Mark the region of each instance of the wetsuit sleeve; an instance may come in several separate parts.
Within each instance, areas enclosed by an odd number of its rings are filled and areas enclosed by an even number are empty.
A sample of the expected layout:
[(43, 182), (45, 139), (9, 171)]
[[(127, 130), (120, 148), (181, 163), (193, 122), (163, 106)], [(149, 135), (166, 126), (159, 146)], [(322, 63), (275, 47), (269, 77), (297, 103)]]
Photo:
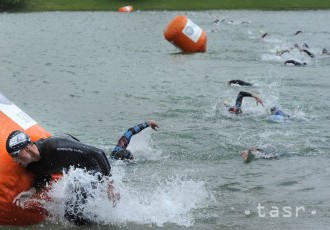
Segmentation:
[(248, 86), (252, 84), (245, 82), (241, 80), (231, 80), (230, 79), (229, 84), (237, 84), (243, 86)]
[(254, 96), (250, 93), (248, 93), (246, 92), (243, 91), (239, 92), (239, 93), (236, 100), (235, 107), (239, 109), (240, 109), (242, 102), (243, 98), (246, 97), (252, 97)]
[(143, 122), (145, 123), (140, 124), (128, 129), (118, 141), (117, 145), (116, 146), (113, 150), (113, 152), (119, 151), (127, 148), (130, 141), (132, 137), (133, 136), (138, 133), (142, 131), (144, 129), (150, 126), (149, 125), (147, 122)]
[(99, 172), (106, 176), (110, 176), (111, 174), (111, 167), (109, 162), (108, 159), (103, 151), (95, 148), (94, 150), (88, 152), (89, 170), (92, 171)]

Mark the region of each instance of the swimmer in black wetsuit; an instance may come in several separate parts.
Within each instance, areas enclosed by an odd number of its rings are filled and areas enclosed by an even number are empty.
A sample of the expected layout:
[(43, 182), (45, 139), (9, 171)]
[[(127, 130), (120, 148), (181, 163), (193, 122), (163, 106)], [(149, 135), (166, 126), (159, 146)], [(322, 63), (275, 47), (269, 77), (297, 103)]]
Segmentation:
[(313, 54), (309, 51), (305, 49), (302, 49), (301, 52), (305, 52), (309, 57), (313, 58), (316, 56)]
[(300, 31), (298, 31), (293, 35), (297, 35), (303, 32), (299, 30)]
[(283, 55), (285, 53), (289, 53), (290, 51), (288, 49), (286, 50), (277, 51), (276, 54), (279, 56)]
[(262, 39), (266, 37), (268, 34), (269, 33), (264, 33), (260, 38)]
[(284, 65), (288, 64), (292, 64), (296, 66), (304, 66), (308, 64), (304, 62), (303, 63), (293, 60), (288, 60), (284, 62)]
[[(111, 176), (111, 166), (104, 152), (97, 148), (86, 145), (76, 140), (56, 137), (50, 137), (45, 139), (41, 139), (33, 143), (25, 133), (17, 130), (11, 133), (8, 137), (6, 143), (6, 147), (7, 151), (13, 159), (35, 175), (36, 179), (31, 189), (22, 193), (15, 197), (14, 202), (16, 205), (24, 207), (24, 201), (38, 191), (46, 187), (46, 186), (51, 179), (51, 175), (61, 173), (64, 171), (68, 171), (70, 167), (81, 168), (92, 174), (99, 173), (103, 176)], [(66, 207), (65, 217), (71, 222), (77, 225), (93, 224), (92, 220), (84, 216), (83, 210), (79, 209), (79, 204), (83, 204), (88, 194), (86, 188), (78, 188), (76, 187), (73, 192), (77, 194), (77, 199), (68, 199), (66, 202), (67, 209)], [(109, 184), (108, 191), (108, 197), (114, 202), (114, 198), (119, 198), (119, 194), (114, 195), (112, 184)]]
[(306, 53), (309, 57), (313, 58), (316, 56), (308, 50), (306, 50), (310, 48), (309, 47), (305, 42), (303, 45), (303, 47), (306, 47), (307, 49), (300, 48), (298, 44), (295, 44), (294, 47), (296, 48), (301, 52), (302, 52)]
[(141, 124), (140, 124), (128, 129), (120, 139), (119, 139), (117, 144), (113, 150), (111, 154), (111, 157), (115, 159), (126, 160), (130, 160), (134, 159), (133, 155), (127, 148), (131, 139), (133, 135), (137, 134), (143, 130), (144, 129), (150, 126), (153, 130), (157, 130), (155, 129), (160, 127), (158, 125), (154, 120), (150, 120)]
[(322, 53), (320, 54), (325, 55), (330, 55), (330, 51), (328, 51), (325, 47), (323, 50), (322, 48)]
[(241, 91), (238, 95), (236, 101), (235, 106), (229, 108), (229, 112), (233, 113), (238, 114), (242, 113), (241, 107), (243, 98), (246, 97), (251, 97), (255, 98), (257, 105), (260, 103), (263, 107), (264, 106), (262, 100), (257, 96), (253, 94), (247, 92)]
[(252, 86), (253, 84), (240, 80), (230, 80), (229, 82), (228, 80), (228, 85), (235, 84), (237, 84), (243, 86)]

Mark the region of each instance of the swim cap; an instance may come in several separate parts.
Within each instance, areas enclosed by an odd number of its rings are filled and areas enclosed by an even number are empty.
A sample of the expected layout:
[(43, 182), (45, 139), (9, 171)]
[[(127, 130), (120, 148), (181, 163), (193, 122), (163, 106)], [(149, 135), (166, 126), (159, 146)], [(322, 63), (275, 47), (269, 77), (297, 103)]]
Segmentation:
[(8, 137), (6, 141), (6, 149), (9, 154), (13, 157), (17, 157), (20, 150), (24, 148), (30, 143), (31, 143), (31, 140), (28, 135), (21, 131), (17, 130), (15, 131), (13, 131)]
[(134, 158), (132, 154), (129, 150), (123, 149), (124, 150), (117, 151), (113, 151), (111, 155), (111, 157), (115, 159), (119, 159), (123, 160), (128, 159), (132, 160)]
[(270, 108), (270, 110), (272, 114), (276, 112), (277, 108), (275, 107), (277, 106)]

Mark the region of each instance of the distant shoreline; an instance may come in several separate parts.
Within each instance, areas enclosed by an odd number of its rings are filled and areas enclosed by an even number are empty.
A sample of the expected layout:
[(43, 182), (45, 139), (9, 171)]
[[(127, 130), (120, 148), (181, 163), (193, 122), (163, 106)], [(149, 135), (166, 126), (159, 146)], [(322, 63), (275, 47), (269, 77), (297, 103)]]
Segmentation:
[(141, 1), (135, 0), (136, 1), (116, 0), (69, 0), (26, 0), (24, 5), (12, 12), (29, 12), (52, 11), (117, 11), (120, 7), (128, 5), (133, 6), (134, 10), (147, 11), (195, 11), (228, 10), (330, 10), (330, 1), (320, 0), (254, 0), (180, 0), (145, 0)]

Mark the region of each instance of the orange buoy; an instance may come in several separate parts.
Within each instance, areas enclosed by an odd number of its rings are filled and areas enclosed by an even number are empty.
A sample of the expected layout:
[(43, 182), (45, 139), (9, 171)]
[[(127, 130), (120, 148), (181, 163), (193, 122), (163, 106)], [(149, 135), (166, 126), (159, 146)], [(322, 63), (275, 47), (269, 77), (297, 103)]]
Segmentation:
[(178, 15), (168, 25), (164, 32), (164, 37), (170, 42), (177, 47), (183, 51), (188, 53), (197, 52), (206, 52), (206, 46), (207, 40), (206, 33), (197, 25), (185, 16)]
[(40, 125), (24, 112), (0, 93), (0, 225), (24, 226), (38, 223), (44, 220), (48, 212), (36, 204), (24, 209), (12, 203), (15, 196), (24, 191), (28, 190), (32, 185), (34, 179), (33, 175), (20, 165), (14, 162), (10, 155), (6, 152), (6, 139), (11, 132), (15, 130), (21, 130), (27, 133), (33, 142), (43, 137), (49, 137), (50, 133), (43, 129)]
[(129, 5), (130, 6), (125, 6), (118, 9), (119, 12), (133, 12), (134, 11), (133, 7)]

